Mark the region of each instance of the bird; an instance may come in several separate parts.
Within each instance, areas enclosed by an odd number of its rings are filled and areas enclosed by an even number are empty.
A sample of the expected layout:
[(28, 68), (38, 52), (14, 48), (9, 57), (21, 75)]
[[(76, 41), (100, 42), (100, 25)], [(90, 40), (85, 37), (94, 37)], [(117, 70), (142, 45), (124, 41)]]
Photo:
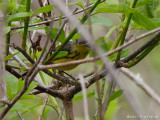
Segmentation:
[[(59, 63), (63, 63), (75, 60), (80, 60), (86, 58), (89, 53), (90, 49), (90, 47), (88, 43), (84, 38), (80, 38), (80, 39), (73, 40), (68, 42), (61, 50), (62, 51), (64, 51), (68, 53), (65, 56), (58, 58), (53, 59), (52, 63), (54, 64)], [(56, 68), (61, 71), (68, 71), (73, 69), (77, 67), (78, 65), (77, 63), (76, 65), (72, 65), (60, 67)], [(54, 49), (56, 50), (59, 46)]]

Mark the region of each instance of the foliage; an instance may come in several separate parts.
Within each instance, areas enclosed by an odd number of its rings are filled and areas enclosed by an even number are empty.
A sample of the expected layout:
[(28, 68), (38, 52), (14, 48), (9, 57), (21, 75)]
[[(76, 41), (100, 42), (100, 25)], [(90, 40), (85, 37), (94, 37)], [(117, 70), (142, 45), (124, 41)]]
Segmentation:
[[(11, 119), (18, 119), (17, 110), (24, 116), (26, 113), (33, 114), (34, 118), (39, 117), (45, 102), (46, 95), (29, 95), (36, 90), (44, 90), (40, 91), (52, 95), (48, 92), (60, 91), (64, 93), (60, 98), (57, 94), (49, 97), (43, 115), (42, 119), (48, 119), (50, 114), (54, 111), (59, 117), (61, 112), (60, 106), (62, 106), (60, 100), (64, 101), (66, 96), (69, 95), (68, 99), (67, 100), (72, 98), (73, 103), (76, 101), (81, 101), (85, 98), (79, 83), (75, 84), (77, 82), (77, 78), (73, 78), (73, 76), (65, 74), (64, 73), (53, 68), (48, 70), (47, 75), (43, 68), (41, 71), (36, 65), (40, 63), (43, 65), (49, 62), (50, 64), (53, 59), (61, 58), (69, 54), (65, 51), (61, 51), (61, 47), (63, 47), (68, 43), (70, 39), (75, 40), (85, 36), (79, 32), (82, 32), (76, 28), (71, 32), (73, 26), (71, 26), (69, 36), (66, 35), (66, 30), (61, 30), (60, 26), (63, 26), (63, 20), (67, 15), (57, 12), (58, 6), (48, 2), (47, 5), (41, 7), (35, 10), (30, 9), (27, 11), (29, 0), (20, 0), (20, 3), (16, 0), (9, 0), (8, 5), (7, 3), (8, 12), (6, 16), (6, 27), (3, 33), (7, 36), (6, 45), (6, 52), (11, 47), (15, 49), (13, 54), (6, 54), (5, 57), (6, 70), (12, 74), (6, 74), (6, 81), (8, 101), (13, 101), (22, 90), (26, 89), (23, 94), (10, 109), (9, 113), (6, 112), (8, 120)], [(90, 0), (88, 5), (93, 5), (89, 12), (85, 9), (86, 5), (81, 1), (76, 1), (66, 4), (70, 7), (77, 7), (81, 8), (84, 16), (79, 18), (84, 25), (86, 29), (92, 27), (96, 29), (100, 28), (104, 29), (102, 34), (98, 35), (94, 30), (89, 32), (93, 33), (92, 37), (98, 38), (92, 42), (91, 50), (88, 57), (93, 57), (98, 56), (94, 48), (94, 44), (98, 48), (100, 48), (103, 54), (107, 53), (125, 44), (126, 35), (128, 31), (135, 30), (152, 30), (160, 26), (160, 4), (159, 0), (127, 0), (123, 2), (116, 0), (109, 0), (101, 2), (98, 0)], [(142, 48), (142, 51), (134, 56), (132, 55), (133, 51), (130, 52), (129, 48), (124, 48), (108, 56), (110, 62), (115, 63), (115, 67), (130, 67), (134, 66), (150, 53), (151, 50), (159, 44), (159, 40), (156, 40), (145, 48), (137, 45), (137, 49)], [(115, 114), (121, 104), (118, 101), (120, 96), (123, 96), (123, 91), (118, 88), (114, 93), (110, 92), (108, 100), (108, 108), (103, 117), (108, 120)], [(106, 100), (105, 95), (95, 95), (100, 94), (97, 87), (95, 87), (96, 90), (86, 92), (86, 99), (92, 98), (91, 104), (95, 102), (97, 106), (93, 109), (96, 113), (96, 108), (100, 107), (98, 96), (102, 96), (102, 103)], [(102, 93), (110, 86), (109, 83), (103, 88), (104, 83), (100, 82), (102, 81), (101, 76), (97, 76), (96, 81), (89, 81), (94, 75), (93, 74), (87, 78), (84, 78), (84, 82), (86, 83), (86, 87), (90, 87), (94, 82), (98, 86), (96, 82), (100, 79), (99, 86)], [(46, 48), (44, 44), (46, 40), (41, 33), (38, 34), (38, 38), (31, 37), (36, 30), (42, 30), (49, 40), (49, 47), (55, 39), (56, 41), (53, 45), (52, 52), (48, 53), (48, 56), (44, 56), (50, 48)], [(95, 74), (98, 75), (105, 67), (104, 60), (98, 60), (97, 62), (99, 66)], [(13, 35), (17, 35), (23, 41), (19, 50), (17, 47), (21, 45), (17, 41), (12, 42)], [(69, 96), (72, 92), (68, 91), (77, 87), (74, 95)], [(30, 79), (36, 70), (38, 75), (31, 80)], [(20, 63), (15, 58), (15, 56), (20, 58), (24, 64)], [(110, 15), (120, 18), (115, 21)], [(27, 45), (27, 49), (23, 49), (23, 42)], [(51, 18), (54, 18), (53, 26), (51, 26)], [(3, 105), (0, 109), (2, 112), (5, 107)], [(65, 120), (65, 115), (63, 114), (61, 119)], [(15, 24), (15, 21), (19, 23), (21, 27)], [(37, 15), (42, 12), (42, 17)], [(100, 117), (98, 112), (96, 119)], [(0, 3), (1, 9), (3, 8), (2, 3)], [(69, 83), (62, 82), (62, 79)], [(116, 34), (114, 38), (110, 36)], [(52, 87), (48, 88), (46, 87), (52, 85)], [(77, 10), (73, 13), (77, 14)], [(59, 21), (59, 26), (56, 25)], [(58, 100), (54, 97), (59, 97)], [(43, 25), (44, 26), (39, 26), (38, 24)], [(128, 61), (125, 59), (129, 57)], [(125, 64), (118, 64), (122, 62)], [(38, 78), (40, 81), (36, 82)], [(60, 44), (61, 46), (56, 49)], [(25, 63), (28, 67), (24, 66)], [(25, 41), (25, 35), (27, 41)], [(81, 117), (76, 119), (82, 119)]]

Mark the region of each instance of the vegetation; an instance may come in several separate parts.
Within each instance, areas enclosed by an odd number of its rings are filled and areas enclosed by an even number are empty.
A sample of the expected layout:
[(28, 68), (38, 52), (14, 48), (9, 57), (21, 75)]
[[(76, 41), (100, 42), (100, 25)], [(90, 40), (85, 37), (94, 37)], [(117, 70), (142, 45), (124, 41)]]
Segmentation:
[[(21, 120), (25, 119), (46, 120), (54, 119), (65, 120), (87, 120), (91, 119), (100, 120), (111, 120), (121, 103), (122, 102), (118, 102), (124, 95), (138, 117), (135, 118), (137, 119), (145, 113), (136, 102), (136, 98), (131, 96), (126, 88), (130, 85), (125, 86), (124, 82), (118, 73), (119, 70), (124, 75), (128, 77), (136, 83), (136, 86), (140, 87), (145, 93), (159, 105), (160, 103), (160, 97), (149, 85), (145, 83), (141, 77), (137, 76), (128, 69), (133, 67), (136, 68), (147, 55), (150, 55), (152, 50), (158, 47), (160, 39), (160, 0), (102, 0), (70, 1), (66, 0), (66, 4), (60, 0), (55, 0), (54, 2), (50, 0), (40, 0), (36, 1), (26, 0), (0, 0), (0, 7), (1, 13), (0, 24), (1, 28), (0, 33), (0, 103), (0, 119), (12, 120), (20, 118)], [(89, 44), (91, 48), (88, 58), (81, 60), (76, 60), (69, 62), (56, 64), (52, 64), (53, 59), (62, 57), (66, 55), (66, 52), (60, 50), (71, 40), (75, 40), (80, 38), (83, 36)], [(77, 64), (86, 64), (83, 68), (81, 66), (76, 68), (70, 72), (66, 71), (60, 71), (56, 68), (63, 66), (74, 65)], [(78, 118), (72, 108), (82, 110), (84, 115)], [(91, 106), (92, 111), (94, 109), (94, 115), (89, 112), (90, 107), (88, 107), (89, 100), (94, 100), (90, 102), (96, 107)], [(77, 101), (82, 101), (81, 108), (74, 108), (74, 106)], [(159, 53), (155, 51), (154, 53), (156, 57), (154, 57), (153, 63), (156, 67), (156, 61)], [(126, 119), (135, 117), (136, 116), (125, 115)], [(39, 5), (39, 8), (34, 8), (35, 3)], [(132, 48), (132, 45), (137, 42), (136, 47)], [(59, 45), (58, 49), (54, 49)]]

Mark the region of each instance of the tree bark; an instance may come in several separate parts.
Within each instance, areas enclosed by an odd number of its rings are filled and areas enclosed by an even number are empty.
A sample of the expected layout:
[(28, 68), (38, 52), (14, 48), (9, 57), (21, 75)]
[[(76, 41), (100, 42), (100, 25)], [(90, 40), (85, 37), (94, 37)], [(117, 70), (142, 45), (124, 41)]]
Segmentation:
[(73, 106), (72, 101), (71, 99), (67, 100), (63, 100), (63, 103), (66, 115), (66, 120), (74, 120), (73, 110)]
[(4, 61), (5, 53), (5, 37), (4, 33), (5, 23), (5, 14), (1, 13), (0, 15), (1, 19), (0, 24), (1, 27), (0, 32), (0, 99), (5, 101), (6, 99), (7, 101), (6, 86), (6, 80), (5, 76), (6, 78), (5, 71), (5, 59)]

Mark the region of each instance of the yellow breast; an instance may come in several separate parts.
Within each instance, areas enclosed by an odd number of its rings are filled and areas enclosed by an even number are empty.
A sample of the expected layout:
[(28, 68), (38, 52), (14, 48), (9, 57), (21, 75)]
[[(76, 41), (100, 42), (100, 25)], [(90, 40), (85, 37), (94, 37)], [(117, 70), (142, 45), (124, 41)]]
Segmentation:
[[(60, 58), (54, 60), (53, 63), (60, 63), (69, 62), (70, 61), (83, 59), (88, 55), (90, 48), (84, 45), (74, 45), (74, 47), (70, 53), (68, 53), (70, 54), (64, 57)], [(66, 71), (71, 70), (78, 66), (79, 65), (69, 65), (71, 66), (59, 67), (58, 70), (61, 70)]]

